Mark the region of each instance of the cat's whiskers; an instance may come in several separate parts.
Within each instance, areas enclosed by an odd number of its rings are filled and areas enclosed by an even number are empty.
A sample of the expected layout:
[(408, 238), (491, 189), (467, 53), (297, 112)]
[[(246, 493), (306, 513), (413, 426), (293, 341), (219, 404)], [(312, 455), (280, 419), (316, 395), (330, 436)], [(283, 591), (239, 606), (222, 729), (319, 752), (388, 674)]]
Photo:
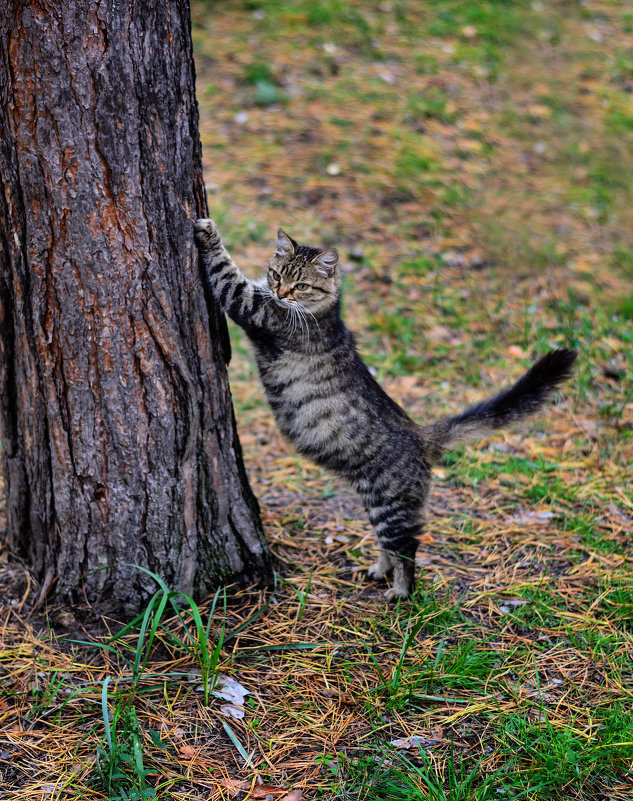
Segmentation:
[(293, 336), (297, 331), (302, 333), (302, 328), (301, 321), (296, 308), (292, 303), (290, 307), (291, 308), (293, 317), (295, 321), (295, 328), (293, 332)]
[(292, 315), (294, 322), (293, 332), (292, 334), (293, 338), (297, 333), (303, 334), (303, 327), (302, 322), (295, 303), (291, 301), (288, 301), (289, 309), (290, 307)]
[(299, 330), (301, 334), (301, 337), (305, 336), (307, 344), (309, 344), (310, 336), (309, 323), (306, 316), (306, 311), (314, 319), (318, 329), (318, 323), (311, 312), (296, 300), (281, 298), (273, 293), (272, 297), (284, 308), (289, 312), (288, 328), (290, 328), (289, 337), (292, 339)]
[(295, 311), (291, 304), (284, 302), (284, 304), (287, 309), (288, 310), (291, 324), (291, 328), (289, 336), (293, 338), (295, 334), (297, 324), (296, 319)]
[(276, 293), (269, 289), (270, 295), (273, 301), (282, 308), (286, 310), (287, 314), (286, 321), (287, 319), (287, 324), (286, 328), (289, 329), (289, 335), (292, 339), (296, 330), (296, 323), (294, 311), (292, 304), (284, 298), (280, 298)]
[(296, 322), (290, 335), (292, 337), (296, 330), (296, 323), (298, 323), (302, 338), (305, 332), (307, 343), (308, 345), (310, 339), (309, 324), (304, 313), (306, 310), (297, 300), (291, 300), (286, 302), (291, 310), (293, 320)]
[(303, 334), (303, 327), (305, 323), (306, 340), (307, 340), (306, 344), (309, 345), (310, 336), (309, 331), (309, 324), (307, 319), (305, 315), (305, 308), (301, 306), (301, 304), (297, 303), (296, 308), (295, 306), (300, 322), (301, 322), (302, 332)]
[(268, 303), (276, 301), (276, 296), (272, 292), (268, 286), (254, 282), (253, 283), (253, 290), (255, 294), (260, 295)]
[(314, 321), (317, 329), (319, 333), (319, 335), (321, 334), (320, 327), (318, 321), (316, 317), (306, 306), (302, 305), (301, 307), (303, 311), (304, 312), (310, 315)]

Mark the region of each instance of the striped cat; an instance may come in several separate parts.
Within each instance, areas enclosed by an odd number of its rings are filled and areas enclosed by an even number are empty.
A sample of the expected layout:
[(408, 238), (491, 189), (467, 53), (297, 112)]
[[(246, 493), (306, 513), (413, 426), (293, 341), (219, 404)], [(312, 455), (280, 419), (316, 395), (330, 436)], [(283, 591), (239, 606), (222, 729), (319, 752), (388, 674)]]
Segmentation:
[(221, 309), (246, 331), (253, 345), (260, 376), (279, 428), (300, 453), (347, 479), (361, 495), (381, 548), (379, 559), (369, 569), (369, 578), (380, 579), (393, 572), (393, 585), (385, 592), (388, 600), (407, 597), (413, 586), (417, 537), (422, 530), (431, 482), (431, 468), (447, 450), (463, 442), (480, 438), (537, 410), (556, 387), (570, 376), (577, 353), (564, 348), (547, 353), (514, 386), (456, 416), (420, 428), (378, 385), (356, 351), (354, 337), (340, 317), (341, 277), (336, 249), (322, 250), (300, 245), (279, 229), (276, 247), (264, 281), (254, 282), (244, 277), (225, 249), (213, 219), (202, 219), (195, 222), (195, 237), (210, 288)]

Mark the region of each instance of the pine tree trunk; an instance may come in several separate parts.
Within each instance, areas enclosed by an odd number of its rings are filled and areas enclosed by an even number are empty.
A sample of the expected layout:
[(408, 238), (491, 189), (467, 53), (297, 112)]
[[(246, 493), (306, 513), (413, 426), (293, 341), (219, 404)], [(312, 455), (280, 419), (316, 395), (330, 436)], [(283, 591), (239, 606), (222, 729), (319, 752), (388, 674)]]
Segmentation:
[(84, 597), (110, 613), (127, 613), (140, 606), (157, 587), (150, 577), (128, 565), (142, 565), (161, 575), (170, 586), (200, 598), (223, 582), (269, 576), (270, 558), (262, 533), (257, 505), (247, 483), (236, 433), (225, 366), (230, 354), (225, 323), (203, 291), (189, 218), (205, 214), (188, 1), (155, 3), (114, 0), (51, 0), (45, 4), (0, 0), (0, 431), (6, 496), (8, 541), (28, 559), (39, 580), (70, 596)]

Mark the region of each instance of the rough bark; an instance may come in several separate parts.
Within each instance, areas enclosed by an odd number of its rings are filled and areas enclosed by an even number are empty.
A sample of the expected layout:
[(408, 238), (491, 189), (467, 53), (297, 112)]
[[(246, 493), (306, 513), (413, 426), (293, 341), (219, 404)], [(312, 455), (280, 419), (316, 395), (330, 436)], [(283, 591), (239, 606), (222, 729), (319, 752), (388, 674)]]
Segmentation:
[(247, 484), (236, 434), (225, 366), (229, 354), (225, 324), (205, 294), (197, 264), (190, 217), (205, 215), (206, 205), (202, 175), (188, 1), (165, 0), (161, 3), (81, 0), (38, 2), (0, 0), (0, 427), (7, 510), (7, 540), (28, 558), (40, 580), (70, 594), (80, 591), (103, 609), (128, 612), (141, 604), (156, 587), (151, 578), (127, 565), (142, 565), (162, 575), (170, 586), (200, 597), (223, 582), (266, 576), (271, 568), (255, 500)]

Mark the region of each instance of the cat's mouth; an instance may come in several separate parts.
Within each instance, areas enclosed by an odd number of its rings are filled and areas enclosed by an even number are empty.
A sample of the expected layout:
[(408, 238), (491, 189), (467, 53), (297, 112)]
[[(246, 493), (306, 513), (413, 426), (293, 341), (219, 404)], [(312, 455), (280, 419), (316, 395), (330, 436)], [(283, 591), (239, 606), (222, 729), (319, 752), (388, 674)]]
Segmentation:
[(275, 293), (273, 293), (273, 296), (280, 305), (288, 307), (290, 306), (301, 305), (296, 299), (289, 297), (282, 297)]

